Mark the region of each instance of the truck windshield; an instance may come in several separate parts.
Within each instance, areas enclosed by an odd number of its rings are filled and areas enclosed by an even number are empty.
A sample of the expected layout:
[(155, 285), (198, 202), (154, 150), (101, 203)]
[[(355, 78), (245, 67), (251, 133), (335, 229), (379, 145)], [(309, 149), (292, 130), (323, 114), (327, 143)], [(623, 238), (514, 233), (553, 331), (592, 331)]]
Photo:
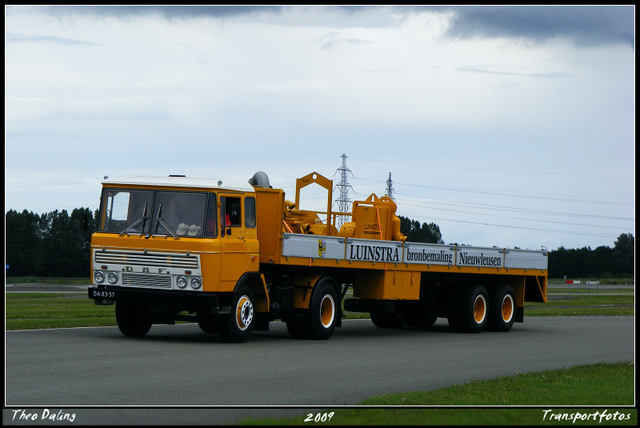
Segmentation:
[(118, 189), (108, 189), (103, 190), (99, 227), (99, 231), (104, 232), (124, 234), (160, 234), (190, 237), (202, 237), (208, 197), (213, 200), (212, 208), (215, 208), (215, 195), (199, 192), (188, 192)]
[(152, 226), (152, 230), (153, 234), (167, 234), (181, 236), (202, 236), (207, 197), (207, 193), (157, 191), (156, 195), (153, 213)]
[(120, 233), (125, 232), (133, 234), (138, 233), (146, 233), (149, 229), (153, 195), (153, 191), (114, 189), (105, 189), (103, 192), (100, 214), (99, 230), (105, 232)]

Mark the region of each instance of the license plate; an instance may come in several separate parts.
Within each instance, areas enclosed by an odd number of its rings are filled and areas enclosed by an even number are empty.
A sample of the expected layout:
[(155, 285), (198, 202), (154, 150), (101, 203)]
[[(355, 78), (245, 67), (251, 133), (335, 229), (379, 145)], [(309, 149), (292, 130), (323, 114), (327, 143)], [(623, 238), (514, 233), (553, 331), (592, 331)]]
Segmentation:
[(89, 291), (91, 292), (90, 297), (96, 299), (115, 299), (116, 295), (116, 291), (109, 291), (97, 289), (93, 289)]

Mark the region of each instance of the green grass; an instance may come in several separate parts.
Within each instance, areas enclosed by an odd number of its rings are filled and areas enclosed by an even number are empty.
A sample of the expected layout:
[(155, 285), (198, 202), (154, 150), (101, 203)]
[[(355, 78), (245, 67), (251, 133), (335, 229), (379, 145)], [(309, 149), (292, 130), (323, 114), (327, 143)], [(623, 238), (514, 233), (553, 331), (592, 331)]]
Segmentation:
[(548, 303), (525, 302), (525, 323), (528, 316), (587, 316), (606, 315), (611, 316), (630, 315), (634, 315), (634, 294), (624, 295), (602, 295), (591, 294), (578, 296), (572, 295), (569, 297), (563, 296), (559, 299), (548, 299)]
[[(414, 392), (381, 396), (366, 400), (360, 404), (369, 405), (496, 405), (501, 406), (524, 405), (633, 405), (634, 399), (634, 365), (629, 363), (602, 364), (574, 367), (567, 369), (526, 374), (518, 372), (515, 377), (500, 378), (492, 380), (476, 380), (469, 384), (457, 385), (430, 392)], [(551, 389), (554, 394), (548, 394)]]
[(6, 330), (76, 327), (107, 326), (116, 325), (114, 306), (96, 306), (93, 300), (88, 299), (87, 293), (6, 293)]
[[(604, 420), (595, 422), (593, 416), (590, 425), (637, 425), (637, 410), (620, 406), (634, 406), (634, 365), (630, 363), (613, 364), (598, 364), (527, 374), (520, 373), (515, 376), (482, 381), (478, 380), (468, 384), (457, 385), (432, 391), (419, 391), (373, 397), (359, 404), (376, 408), (367, 407), (314, 411), (312, 416), (333, 413), (330, 421), (310, 424), (319, 425), (445, 425), (563, 425), (574, 424), (572, 421), (552, 419), (550, 415), (566, 414), (570, 417), (578, 412), (582, 415), (593, 415), (597, 410), (601, 413), (606, 408), (607, 414), (614, 415), (616, 411), (631, 418), (623, 421)], [(242, 421), (240, 425), (305, 425), (305, 416), (295, 418), (248, 420)], [(441, 406), (492, 406), (495, 408), (447, 407)], [(580, 407), (571, 409), (566, 406), (599, 406), (592, 409)], [(539, 406), (539, 408), (519, 408), (515, 406)], [(589, 421), (577, 420), (575, 424), (585, 424)], [(544, 410), (552, 410), (545, 419)], [(416, 406), (435, 406), (431, 408), (416, 408)]]

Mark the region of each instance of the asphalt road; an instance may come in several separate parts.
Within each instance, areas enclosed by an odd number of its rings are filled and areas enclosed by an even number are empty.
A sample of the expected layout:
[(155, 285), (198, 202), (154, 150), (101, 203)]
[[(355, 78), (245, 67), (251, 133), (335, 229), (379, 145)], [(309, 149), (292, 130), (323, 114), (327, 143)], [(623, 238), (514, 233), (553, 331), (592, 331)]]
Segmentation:
[[(470, 381), (585, 364), (634, 360), (634, 317), (525, 317), (525, 323), (515, 325), (509, 333), (484, 332), (477, 335), (452, 333), (442, 318), (429, 330), (408, 329), (392, 330), (376, 328), (369, 320), (345, 320), (329, 341), (309, 341), (291, 339), (282, 323), (272, 323), (270, 333), (255, 332), (245, 344), (225, 344), (216, 336), (202, 333), (196, 325), (154, 326), (145, 338), (135, 339), (122, 336), (117, 327), (85, 328), (6, 332), (6, 408), (3, 412), (3, 422), (10, 422), (11, 410), (27, 406), (79, 412), (80, 424), (150, 423), (155, 424), (205, 424), (232, 423), (245, 416), (305, 414), (308, 407), (317, 413), (322, 408), (356, 404), (371, 396), (416, 390), (430, 390)], [(194, 406), (187, 411), (166, 406)], [(163, 406), (134, 409), (121, 406)]]

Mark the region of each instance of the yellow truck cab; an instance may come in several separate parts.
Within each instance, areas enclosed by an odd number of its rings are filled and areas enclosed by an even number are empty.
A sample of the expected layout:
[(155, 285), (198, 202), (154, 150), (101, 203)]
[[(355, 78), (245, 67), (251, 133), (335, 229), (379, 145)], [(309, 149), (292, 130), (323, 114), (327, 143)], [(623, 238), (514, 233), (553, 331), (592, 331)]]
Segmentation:
[(110, 304), (117, 300), (116, 313), (119, 327), (126, 335), (145, 335), (152, 323), (195, 318), (206, 331), (217, 331), (231, 341), (245, 340), (254, 324), (253, 318), (268, 314), (268, 298), (259, 269), (259, 247), (257, 238), (255, 192), (249, 184), (227, 184), (220, 180), (187, 178), (183, 176), (170, 176), (165, 178), (132, 176), (105, 180), (103, 184), (98, 230), (92, 237), (92, 278), (96, 287), (91, 294), (97, 303)]

